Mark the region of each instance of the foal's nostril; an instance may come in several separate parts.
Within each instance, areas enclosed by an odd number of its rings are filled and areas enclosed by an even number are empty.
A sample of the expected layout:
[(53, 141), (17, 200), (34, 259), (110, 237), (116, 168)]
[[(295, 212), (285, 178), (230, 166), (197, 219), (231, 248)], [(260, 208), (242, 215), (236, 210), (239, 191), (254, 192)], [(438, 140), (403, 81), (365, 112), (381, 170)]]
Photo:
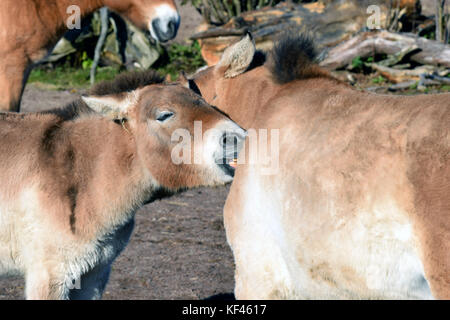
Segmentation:
[(220, 141), (222, 146), (223, 158), (224, 159), (232, 160), (237, 158), (240, 150), (243, 139), (238, 134), (229, 132), (225, 132), (222, 136)]
[(237, 146), (238, 144), (239, 139), (238, 138), (235, 134), (231, 133), (224, 133), (222, 137), (222, 141), (221, 142), (223, 147), (225, 148), (229, 148)]
[(229, 125), (228, 123), (227, 129), (223, 130), (219, 136), (215, 136), (216, 141), (220, 144), (220, 148), (214, 152), (214, 158), (216, 163), (221, 166), (222, 170), (225, 170), (227, 174), (233, 176), (234, 169), (237, 163), (238, 155), (242, 148), (245, 140), (246, 133), (242, 130), (236, 125)]
[(233, 146), (237, 145), (238, 142), (238, 138), (234, 135), (224, 134), (224, 135), (222, 139), (222, 145), (226, 147), (229, 146)]

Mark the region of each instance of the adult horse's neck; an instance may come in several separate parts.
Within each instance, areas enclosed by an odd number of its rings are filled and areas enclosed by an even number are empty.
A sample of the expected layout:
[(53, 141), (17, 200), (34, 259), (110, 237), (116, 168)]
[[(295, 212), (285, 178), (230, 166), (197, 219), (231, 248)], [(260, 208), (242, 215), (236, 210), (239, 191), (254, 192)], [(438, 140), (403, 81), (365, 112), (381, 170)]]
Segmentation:
[(103, 0), (79, 0), (75, 1), (71, 0), (56, 0), (56, 4), (58, 7), (60, 14), (63, 19), (65, 23), (67, 19), (72, 13), (71, 12), (67, 12), (69, 7), (75, 5), (79, 7), (80, 8), (80, 12), (82, 17), (88, 14), (93, 12), (98, 9), (105, 5)]
[(216, 97), (209, 102), (217, 107), (226, 113), (241, 126), (246, 129), (251, 128), (253, 123), (261, 113), (263, 108), (271, 98), (275, 96), (282, 87), (274, 82), (270, 72), (267, 68), (262, 66), (251, 70), (234, 78), (221, 80), (215, 85)]
[(48, 26), (48, 32), (55, 32), (54, 37), (59, 39), (59, 38), (68, 28), (67, 24), (72, 21), (71, 17), (77, 12), (69, 9), (72, 6), (78, 6), (81, 18), (95, 11), (103, 6), (103, 0), (75, 0), (77, 1), (69, 0), (38, 0), (46, 3), (41, 6), (37, 5), (36, 8), (39, 17), (41, 17), (41, 21)]
[[(255, 129), (261, 119), (267, 119), (275, 112), (279, 111), (279, 107), (274, 109), (271, 101), (277, 99), (277, 103), (283, 105), (291, 103), (293, 98), (296, 106), (300, 107), (306, 104), (304, 99), (311, 99), (311, 91), (316, 92), (313, 96), (320, 99), (336, 92), (342, 92), (351, 90), (355, 96), (358, 92), (348, 85), (330, 76), (315, 77), (302, 80), (296, 80), (282, 84), (276, 82), (270, 70), (265, 66), (261, 66), (244, 73), (234, 78), (228, 79), (222, 79), (218, 81), (212, 81), (215, 85), (215, 90), (204, 90), (210, 92), (215, 91), (215, 97), (207, 93), (205, 98), (209, 103), (216, 106), (228, 115), (243, 128), (247, 129), (251, 128)], [(292, 100), (279, 100), (284, 98)]]

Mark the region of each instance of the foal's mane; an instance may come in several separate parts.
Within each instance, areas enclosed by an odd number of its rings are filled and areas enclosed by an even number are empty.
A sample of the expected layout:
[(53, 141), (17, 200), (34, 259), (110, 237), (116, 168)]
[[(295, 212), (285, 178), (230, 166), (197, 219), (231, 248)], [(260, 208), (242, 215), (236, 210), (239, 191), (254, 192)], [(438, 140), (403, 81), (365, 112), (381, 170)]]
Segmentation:
[[(114, 80), (101, 82), (90, 89), (88, 93), (90, 95), (104, 96), (106, 95), (117, 94), (134, 91), (139, 88), (154, 84), (160, 84), (164, 82), (164, 78), (153, 70), (146, 70), (144, 71), (136, 71), (123, 73), (117, 76)], [(75, 119), (81, 115), (92, 114), (95, 112), (89, 108), (81, 98), (79, 98), (62, 108), (58, 108), (42, 112), (45, 114), (54, 114), (66, 121)]]
[(144, 71), (136, 71), (123, 73), (117, 76), (114, 80), (108, 81), (104, 81), (92, 87), (88, 94), (92, 95), (96, 95), (100, 96), (112, 94), (116, 94), (120, 93), (133, 91), (139, 88), (144, 87), (148, 85), (155, 84), (159, 84), (164, 82), (164, 78), (160, 74), (153, 70), (146, 70)]
[(333, 78), (328, 72), (320, 68), (316, 62), (317, 54), (317, 50), (311, 37), (303, 33), (296, 33), (290, 32), (286, 32), (281, 35), (279, 40), (275, 42), (274, 46), (269, 52), (265, 54), (265, 60), (261, 59), (261, 53), (257, 52), (254, 59), (258, 61), (252, 62), (251, 66), (255, 66), (263, 64), (268, 67), (275, 81), (280, 84), (285, 84), (295, 80), (313, 78)]

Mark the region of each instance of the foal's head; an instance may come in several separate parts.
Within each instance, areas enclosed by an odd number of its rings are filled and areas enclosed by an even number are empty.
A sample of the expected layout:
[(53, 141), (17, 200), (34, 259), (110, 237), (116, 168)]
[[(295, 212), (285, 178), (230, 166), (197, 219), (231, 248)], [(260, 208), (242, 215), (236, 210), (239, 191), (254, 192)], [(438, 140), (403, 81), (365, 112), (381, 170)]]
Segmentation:
[(169, 85), (155, 84), (142, 87), (132, 91), (103, 95), (93, 95), (82, 98), (89, 107), (124, 126), (125, 131), (132, 136), (136, 146), (136, 153), (138, 161), (143, 165), (150, 174), (154, 182), (158, 186), (173, 190), (186, 187), (223, 184), (231, 181), (234, 173), (232, 168), (229, 164), (234, 159), (245, 138), (245, 132), (225, 115), (205, 102), (202, 98), (183, 86), (175, 84)]
[(180, 18), (174, 0), (104, 0), (104, 4), (110, 8), (128, 19), (141, 29), (149, 32), (154, 39), (158, 41), (164, 42), (169, 40), (175, 38), (180, 22)]

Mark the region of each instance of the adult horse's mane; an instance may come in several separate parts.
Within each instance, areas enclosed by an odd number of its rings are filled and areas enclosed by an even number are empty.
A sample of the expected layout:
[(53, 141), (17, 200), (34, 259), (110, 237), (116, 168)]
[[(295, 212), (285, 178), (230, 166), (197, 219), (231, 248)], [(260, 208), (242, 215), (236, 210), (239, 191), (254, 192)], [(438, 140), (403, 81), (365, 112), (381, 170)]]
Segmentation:
[(311, 37), (303, 33), (297, 33), (293, 35), (292, 32), (286, 32), (281, 35), (279, 40), (275, 42), (273, 48), (267, 52), (257, 51), (250, 66), (247, 71), (259, 66), (264, 65), (269, 68), (275, 81), (280, 84), (285, 84), (295, 80), (322, 77), (331, 77), (326, 71), (320, 68), (316, 62), (317, 54), (317, 50)]
[[(118, 94), (128, 92), (150, 85), (164, 83), (164, 78), (159, 74), (152, 70), (147, 70), (143, 71), (138, 71), (122, 73), (113, 80), (109, 81), (104, 81), (92, 87), (89, 91), (89, 95), (106, 96), (104, 95)], [(55, 114), (65, 121), (72, 120), (79, 117), (81, 115), (94, 114), (95, 112), (89, 108), (81, 98), (68, 104), (62, 108), (57, 108), (41, 112), (45, 114)]]
[(320, 68), (316, 62), (317, 54), (317, 50), (311, 37), (302, 33), (294, 35), (290, 33), (285, 33), (275, 44), (269, 55), (268, 66), (271, 71), (275, 81), (278, 83), (283, 84), (296, 80), (322, 77), (329, 78), (332, 77), (328, 72)]

